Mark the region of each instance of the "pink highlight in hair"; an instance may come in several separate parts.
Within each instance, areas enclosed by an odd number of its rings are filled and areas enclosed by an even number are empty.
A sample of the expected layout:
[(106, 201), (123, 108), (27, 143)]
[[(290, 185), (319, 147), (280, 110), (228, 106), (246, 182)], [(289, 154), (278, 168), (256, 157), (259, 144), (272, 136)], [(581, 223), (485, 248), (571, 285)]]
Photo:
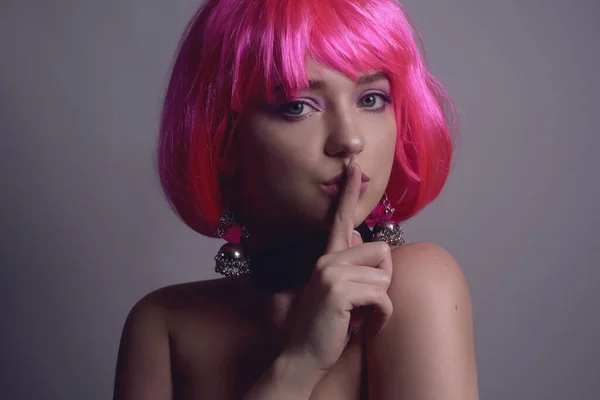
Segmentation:
[(386, 192), (395, 211), (393, 220), (403, 221), (416, 214), (437, 197), (443, 188), (449, 174), (453, 148), (452, 129), (456, 114), (454, 106), (442, 86), (428, 70), (418, 48), (413, 33), (420, 37), (401, 5), (393, 0), (208, 0), (190, 22), (181, 41), (164, 101), (158, 152), (158, 165), (161, 183), (165, 194), (175, 211), (186, 224), (201, 234), (213, 237), (228, 201), (221, 189), (218, 176), (227, 170), (227, 165), (223, 156), (235, 135), (237, 122), (258, 103), (272, 100), (274, 88), (279, 85), (286, 96), (290, 97), (308, 85), (305, 64), (308, 57), (355, 80), (366, 71), (384, 71), (391, 82), (393, 104), (398, 126), (395, 160)]

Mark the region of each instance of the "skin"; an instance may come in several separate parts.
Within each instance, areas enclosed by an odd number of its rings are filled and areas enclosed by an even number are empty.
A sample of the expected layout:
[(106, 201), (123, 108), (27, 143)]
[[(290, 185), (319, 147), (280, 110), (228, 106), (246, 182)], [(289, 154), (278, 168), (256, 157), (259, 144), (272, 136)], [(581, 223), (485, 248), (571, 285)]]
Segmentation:
[[(296, 240), (292, 235), (305, 235), (313, 231), (330, 229), (335, 203), (331, 197), (324, 194), (320, 184), (343, 172), (351, 155), (355, 155), (363, 171), (370, 179), (368, 189), (359, 202), (354, 219), (356, 225), (365, 219), (381, 199), (387, 185), (393, 161), (396, 138), (396, 121), (393, 110), (381, 95), (390, 96), (390, 83), (386, 78), (358, 86), (344, 75), (319, 65), (309, 58), (307, 64), (308, 79), (324, 82), (323, 87), (301, 91), (291, 102), (258, 108), (241, 124), (243, 128), (236, 137), (237, 146), (232, 155), (238, 167), (231, 184), (239, 193), (233, 198), (242, 200), (240, 217), (252, 233), (251, 246), (279, 245), (279, 239)], [(285, 115), (302, 116), (301, 120), (286, 119)], [(284, 106), (284, 111), (273, 111)]]
[[(243, 278), (227, 278), (171, 286), (152, 292), (137, 303), (128, 316), (122, 335), (115, 385), (115, 399), (139, 400), (188, 399), (360, 399), (362, 375), (368, 375), (370, 400), (405, 399), (478, 399), (473, 337), (472, 312), (467, 282), (457, 262), (447, 251), (431, 243), (413, 243), (390, 249), (386, 243), (364, 243), (351, 232), (380, 201), (390, 175), (395, 141), (395, 120), (391, 106), (378, 113), (367, 109), (383, 107), (384, 100), (367, 96), (372, 93), (389, 93), (389, 83), (386, 79), (360, 86), (344, 76), (310, 61), (307, 67), (309, 79), (324, 82), (320, 88), (301, 91), (293, 101), (307, 101), (311, 106), (285, 108), (306, 118), (292, 123), (264, 107), (254, 111), (244, 123), (231, 157), (237, 164), (229, 180), (238, 197), (245, 200), (237, 206), (252, 235), (247, 245), (262, 249), (291, 242), (298, 246), (314, 246), (309, 237), (321, 238), (319, 231), (326, 232), (327, 252), (317, 260), (312, 280), (305, 288), (272, 294), (259, 293)], [(361, 331), (347, 341), (346, 328), (352, 308), (363, 301), (372, 305), (382, 318), (360, 321)], [(319, 184), (344, 171), (353, 155), (356, 166), (344, 185), (340, 199), (328, 195)], [(310, 360), (291, 357), (290, 347), (296, 349), (309, 340), (332, 352)], [(358, 193), (361, 170), (370, 177), (368, 189), (361, 197)], [(367, 285), (385, 287), (378, 297), (365, 300)], [(345, 313), (326, 314), (332, 305), (343, 307)], [(343, 316), (342, 323), (331, 323), (333, 315)], [(337, 341), (327, 343), (341, 326)], [(333, 351), (343, 338), (344, 342), (339, 354)], [(385, 326), (378, 334), (372, 328)], [(333, 303), (330, 293), (339, 294)], [(315, 368), (318, 361), (327, 367)], [(368, 368), (362, 368), (366, 356)], [(291, 260), (281, 266), (290, 267)]]

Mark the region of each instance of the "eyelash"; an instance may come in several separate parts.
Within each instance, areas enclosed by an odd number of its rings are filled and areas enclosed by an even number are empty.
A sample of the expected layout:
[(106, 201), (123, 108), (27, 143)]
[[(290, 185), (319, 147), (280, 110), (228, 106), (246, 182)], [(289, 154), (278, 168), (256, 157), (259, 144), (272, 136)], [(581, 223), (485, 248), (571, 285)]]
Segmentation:
[[(307, 118), (309, 114), (298, 116), (294, 116), (283, 113), (285, 112), (283, 111), (292, 105), (299, 104), (307, 105), (310, 107), (315, 108), (307, 102), (303, 101), (293, 101), (285, 104), (280, 107), (277, 112), (279, 114), (285, 119), (292, 121), (296, 121), (301, 120)], [(372, 92), (366, 94), (360, 98), (359, 102), (366, 97), (373, 96), (380, 97), (384, 103), (382, 107), (376, 109), (372, 109), (372, 110), (368, 112), (382, 112), (386, 110), (391, 101), (390, 97), (383, 93), (377, 92)]]

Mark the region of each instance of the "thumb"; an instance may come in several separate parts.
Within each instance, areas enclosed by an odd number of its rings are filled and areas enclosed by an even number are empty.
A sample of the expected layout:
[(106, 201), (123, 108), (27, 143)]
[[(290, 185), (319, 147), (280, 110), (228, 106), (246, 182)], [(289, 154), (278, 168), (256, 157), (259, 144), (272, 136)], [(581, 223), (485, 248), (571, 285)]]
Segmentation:
[(358, 231), (354, 230), (353, 229), (351, 240), (350, 247), (352, 247), (363, 243), (362, 237)]

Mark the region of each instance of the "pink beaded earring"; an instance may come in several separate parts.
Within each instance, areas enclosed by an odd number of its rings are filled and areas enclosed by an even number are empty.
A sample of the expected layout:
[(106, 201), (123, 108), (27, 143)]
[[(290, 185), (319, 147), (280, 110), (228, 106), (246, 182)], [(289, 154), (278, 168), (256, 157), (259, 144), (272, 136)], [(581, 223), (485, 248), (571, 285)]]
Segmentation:
[(227, 276), (235, 276), (246, 275), (250, 273), (250, 257), (245, 254), (240, 242), (242, 238), (249, 238), (249, 231), (244, 227), (238, 224), (231, 210), (227, 209), (220, 220), (220, 224), (216, 232), (217, 237), (225, 239), (229, 242), (224, 244), (219, 250), (215, 258), (216, 263), (215, 268), (215, 272)]
[(373, 227), (373, 241), (384, 241), (393, 246), (399, 246), (405, 243), (403, 231), (401, 225), (394, 222), (391, 219), (395, 211), (391, 206), (390, 201), (385, 193), (381, 202), (376, 207), (365, 222), (371, 227)]

